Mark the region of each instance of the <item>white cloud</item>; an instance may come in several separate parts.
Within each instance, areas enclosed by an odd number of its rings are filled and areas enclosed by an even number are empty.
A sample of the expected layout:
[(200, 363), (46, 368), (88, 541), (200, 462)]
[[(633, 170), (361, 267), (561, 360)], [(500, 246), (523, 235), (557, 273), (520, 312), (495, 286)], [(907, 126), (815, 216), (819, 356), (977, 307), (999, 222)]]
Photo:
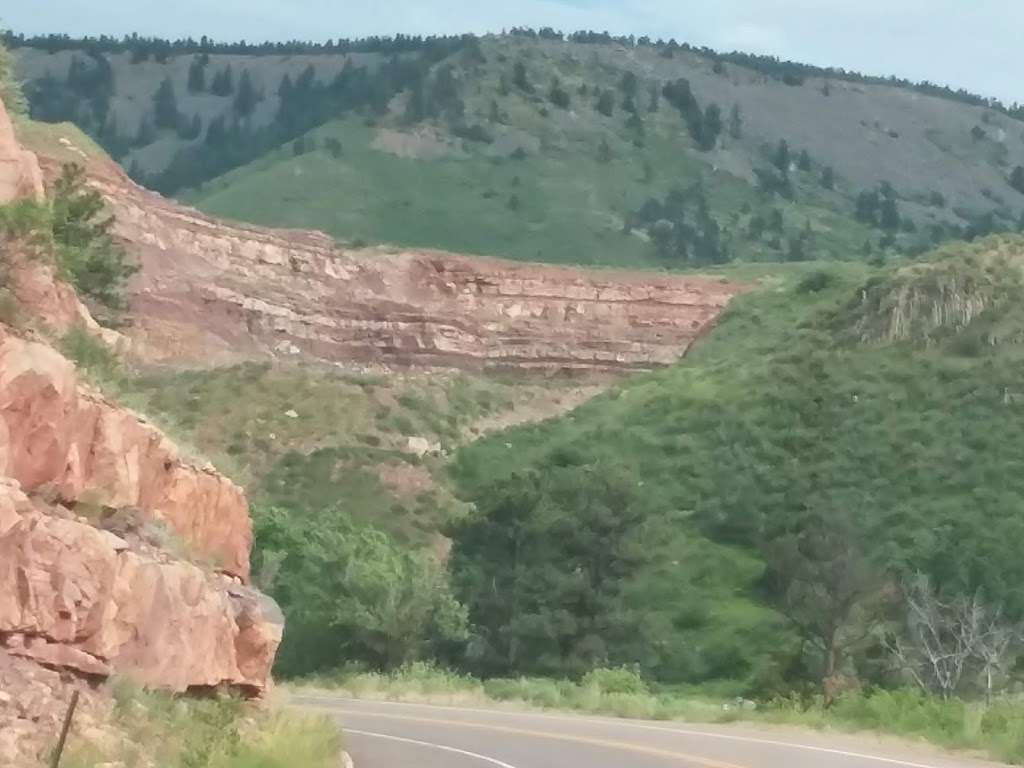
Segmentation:
[(114, 33), (133, 31), (167, 37), (208, 35), (220, 39), (318, 39), (404, 32), (416, 34), (496, 31), (513, 26), (550, 26), (567, 30), (583, 28), (678, 39), (719, 48), (746, 50), (880, 74), (892, 74), (953, 84), (1009, 100), (1024, 100), (1024, 86), (1019, 79), (1019, 30), (1024, 28), (1024, 3), (1014, 0), (858, 0), (718, 0), (712, 3), (671, 0), (522, 0), (500, 3), (477, 0), (382, 0), (356, 3), (349, 0), (138, 0), (45, 0), (46, 11), (41, 14), (38, 1), (18, 3), (0, 14), (0, 22), (24, 32)]

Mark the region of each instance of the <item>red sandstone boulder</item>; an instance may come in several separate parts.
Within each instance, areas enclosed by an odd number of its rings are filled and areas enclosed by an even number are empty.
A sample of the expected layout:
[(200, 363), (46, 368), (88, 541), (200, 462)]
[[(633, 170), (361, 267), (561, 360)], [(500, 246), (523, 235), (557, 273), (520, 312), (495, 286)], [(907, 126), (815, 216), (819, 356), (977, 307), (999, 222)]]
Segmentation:
[(50, 509), (29, 500), (13, 482), (0, 481), (0, 646), (10, 655), (30, 659), (48, 667), (72, 670), (87, 675), (104, 677), (116, 671), (147, 685), (179, 691), (197, 687), (232, 686), (257, 694), (266, 688), (283, 627), (281, 615), (271, 600), (220, 575), (209, 573), (192, 564), (172, 560), (162, 553), (75, 520), (59, 517)]
[(247, 581), (253, 531), (243, 490), (215, 472), (183, 461), (176, 446), (159, 431), (131, 412), (114, 406), (96, 393), (79, 386), (73, 365), (50, 347), (7, 334), (0, 327), (0, 474), (15, 478), (27, 492), (51, 488), (61, 501), (86, 503), (117, 508), (136, 507), (144, 517), (164, 524), (199, 556), (210, 559), (218, 568)]

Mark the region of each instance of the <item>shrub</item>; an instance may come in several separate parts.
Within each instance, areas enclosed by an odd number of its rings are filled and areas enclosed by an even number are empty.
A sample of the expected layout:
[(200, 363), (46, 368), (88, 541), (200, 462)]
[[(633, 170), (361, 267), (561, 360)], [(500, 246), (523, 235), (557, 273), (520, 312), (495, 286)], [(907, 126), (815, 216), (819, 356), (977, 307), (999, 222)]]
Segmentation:
[(800, 294), (817, 293), (833, 286), (836, 282), (836, 277), (833, 273), (826, 270), (815, 270), (800, 280), (796, 287), (796, 292)]
[(650, 688), (637, 671), (624, 667), (618, 668), (600, 668), (592, 670), (582, 679), (582, 686), (594, 686), (603, 693), (614, 694), (647, 694)]
[(103, 200), (99, 193), (86, 186), (84, 169), (80, 165), (69, 163), (64, 165), (60, 176), (53, 186), (52, 215), (52, 230), (59, 265), (64, 274), (82, 295), (108, 308), (121, 309), (124, 303), (123, 296), (124, 283), (138, 269), (128, 261), (126, 251), (115, 243), (111, 234), (114, 218), (106, 214)]

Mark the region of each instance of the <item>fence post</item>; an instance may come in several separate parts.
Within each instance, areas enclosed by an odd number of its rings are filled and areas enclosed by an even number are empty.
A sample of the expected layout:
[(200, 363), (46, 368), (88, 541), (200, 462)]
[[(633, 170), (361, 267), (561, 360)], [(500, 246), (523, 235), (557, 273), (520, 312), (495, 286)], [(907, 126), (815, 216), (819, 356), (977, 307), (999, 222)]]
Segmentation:
[(79, 699), (80, 692), (77, 689), (73, 691), (70, 703), (65, 716), (58, 743), (53, 754), (50, 768), (59, 768), (60, 761), (63, 753), (70, 728)]

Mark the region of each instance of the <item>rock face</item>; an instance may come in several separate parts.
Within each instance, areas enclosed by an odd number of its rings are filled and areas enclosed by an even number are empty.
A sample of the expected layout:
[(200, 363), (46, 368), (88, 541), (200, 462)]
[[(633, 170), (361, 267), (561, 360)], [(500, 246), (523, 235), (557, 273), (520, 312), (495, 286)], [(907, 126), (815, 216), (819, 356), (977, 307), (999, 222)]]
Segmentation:
[[(131, 297), (136, 351), (151, 359), (211, 363), (259, 357), (299, 355), (327, 361), (359, 361), (480, 368), (505, 367), (550, 370), (620, 370), (653, 368), (673, 362), (706, 330), (741, 287), (720, 280), (542, 266), (427, 251), (350, 250), (337, 247), (330, 238), (314, 232), (272, 230), (218, 221), (138, 188), (112, 163), (94, 162), (89, 175), (117, 216), (117, 233), (140, 262)], [(47, 174), (59, 171), (56, 160), (43, 161)]]
[(27, 492), (49, 489), (61, 502), (136, 509), (146, 518), (165, 524), (191, 551), (228, 573), (247, 581), (252, 534), (246, 499), (241, 489), (212, 470), (199, 468), (182, 460), (175, 445), (160, 432), (133, 413), (116, 407), (91, 390), (79, 386), (73, 365), (52, 348), (5, 333), (0, 326), (0, 475), (16, 479)]
[(3, 103), (0, 101), (0, 204), (6, 204), (21, 198), (42, 200), (44, 195), (43, 177), (35, 155), (23, 149), (17, 142), (12, 125)]
[(106, 677), (116, 671), (142, 683), (179, 691), (202, 686), (230, 685), (257, 692), (264, 688), (281, 635), (282, 618), (265, 598), (223, 576), (209, 574), (191, 564), (173, 560), (156, 550), (74, 520), (62, 518), (51, 509), (30, 501), (13, 482), (0, 483), (0, 643), (10, 655), (30, 659), (45, 666), (73, 670), (88, 676)]

